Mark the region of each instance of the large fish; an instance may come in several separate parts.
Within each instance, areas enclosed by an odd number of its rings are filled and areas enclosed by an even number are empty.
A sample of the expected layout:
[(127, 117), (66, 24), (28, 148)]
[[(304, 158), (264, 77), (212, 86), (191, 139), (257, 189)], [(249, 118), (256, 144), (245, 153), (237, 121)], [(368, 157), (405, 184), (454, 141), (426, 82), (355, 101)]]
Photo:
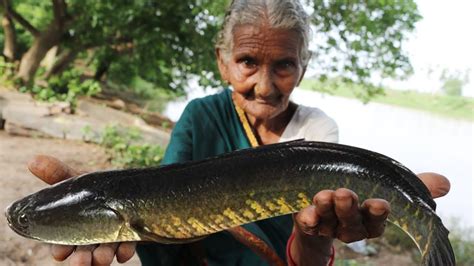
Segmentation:
[(371, 198), (382, 198), (391, 202), (391, 211), (388, 220), (402, 228), (414, 241), (422, 253), (422, 265), (455, 265), (455, 259), (448, 237), (448, 232), (435, 212), (435, 204), (426, 188), (416, 175), (396, 161), (383, 155), (355, 147), (329, 143), (300, 141), (293, 141), (237, 151), (205, 160), (171, 165), (156, 168), (95, 172), (67, 180), (28, 196), (12, 204), (7, 210), (6, 214), (10, 227), (20, 235), (50, 243), (80, 245), (110, 242), (151, 240), (163, 243), (179, 243), (198, 239), (210, 234), (251, 222), (296, 212), (308, 206), (313, 195), (324, 189), (349, 188), (359, 195), (360, 200)]

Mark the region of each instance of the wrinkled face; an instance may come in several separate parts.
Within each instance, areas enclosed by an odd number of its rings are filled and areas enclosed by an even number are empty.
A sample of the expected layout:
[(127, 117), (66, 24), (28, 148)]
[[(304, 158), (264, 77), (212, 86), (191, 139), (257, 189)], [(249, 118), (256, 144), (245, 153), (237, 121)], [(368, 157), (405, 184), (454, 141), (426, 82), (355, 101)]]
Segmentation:
[(300, 52), (302, 40), (298, 33), (292, 30), (268, 28), (264, 26), (260, 27), (248, 25), (234, 27), (233, 41), (234, 45), (229, 60), (225, 60), (222, 54), (217, 50), (219, 67), (222, 78), (230, 83), (234, 89), (233, 97), (236, 104), (240, 107), (249, 115), (257, 119), (270, 119), (280, 114), (287, 109), (290, 95), (301, 79), (304, 73), (304, 67), (300, 58)]

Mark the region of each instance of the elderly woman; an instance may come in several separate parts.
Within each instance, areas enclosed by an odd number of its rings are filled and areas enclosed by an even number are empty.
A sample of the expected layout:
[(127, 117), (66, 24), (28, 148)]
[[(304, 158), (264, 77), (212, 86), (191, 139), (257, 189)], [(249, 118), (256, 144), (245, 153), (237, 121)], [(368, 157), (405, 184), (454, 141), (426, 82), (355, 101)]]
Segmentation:
[[(234, 0), (230, 7), (216, 45), (217, 61), (222, 78), (231, 87), (217, 94), (192, 101), (187, 107), (175, 127), (163, 163), (167, 164), (202, 159), (234, 150), (302, 138), (309, 140), (338, 142), (338, 130), (335, 122), (319, 109), (298, 105), (290, 101), (290, 94), (303, 78), (310, 56), (308, 48), (309, 30), (308, 17), (298, 0)], [(138, 253), (144, 265), (189, 265), (206, 263), (210, 265), (262, 265), (274, 259), (297, 265), (326, 265), (334, 255), (332, 245), (335, 238), (348, 242), (380, 236), (384, 230), (385, 221), (390, 210), (389, 203), (382, 199), (369, 199), (360, 203), (356, 194), (349, 189), (341, 188), (336, 190), (324, 190), (314, 195), (313, 204), (295, 215), (270, 219), (247, 225), (240, 230), (215, 234), (195, 243), (183, 245), (172, 245), (144, 244), (138, 246)], [(71, 255), (71, 264), (91, 264), (95, 265), (110, 264), (116, 254), (119, 263), (128, 260), (134, 253), (135, 243), (123, 243), (81, 247), (53, 246), (52, 255), (60, 261)], [(53, 157), (39, 156), (29, 164), (31, 172), (50, 184), (77, 174)], [(449, 183), (444, 177), (434, 174), (426, 174), (420, 176), (435, 197), (445, 195), (449, 189)], [(258, 255), (246, 246), (245, 236), (254, 237), (270, 250), (266, 256)]]

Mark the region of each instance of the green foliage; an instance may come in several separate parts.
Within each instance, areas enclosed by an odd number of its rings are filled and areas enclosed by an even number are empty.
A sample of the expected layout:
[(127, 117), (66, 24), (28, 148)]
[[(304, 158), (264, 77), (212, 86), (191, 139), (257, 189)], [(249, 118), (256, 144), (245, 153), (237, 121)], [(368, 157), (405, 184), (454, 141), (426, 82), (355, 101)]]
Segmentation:
[[(10, 1), (14, 10), (15, 10), (34, 26), (40, 29), (44, 29), (51, 20), (52, 18), (52, 1), (32, 0), (23, 0), (21, 1)], [(19, 57), (28, 50), (31, 45), (33, 41), (33, 36), (15, 21), (14, 22), (17, 39), (17, 52), (19, 55)], [(3, 31), (0, 31), (0, 47), (3, 51), (4, 39)], [(1, 11), (3, 14), (3, 10), (0, 10)]]
[[(61, 39), (60, 48), (68, 48), (80, 51), (89, 58), (87, 66), (91, 72), (102, 69), (106, 71), (108, 80), (120, 84), (130, 85), (136, 77), (153, 84), (157, 87), (182, 93), (189, 80), (197, 77), (200, 84), (206, 86), (221, 86), (215, 60), (213, 41), (223, 19), (228, 0), (199, 0), (165, 1), (141, 0), (133, 1), (97, 0), (69, 0), (67, 13), (73, 18)], [(314, 68), (321, 70), (319, 74), (321, 78), (339, 76), (345, 83), (368, 84), (370, 76), (375, 73), (387, 76), (403, 76), (411, 71), (409, 61), (402, 49), (402, 42), (413, 29), (415, 22), (421, 18), (413, 0), (378, 1), (316, 0), (305, 0), (315, 8), (311, 18), (314, 25), (314, 32), (318, 41), (314, 49)], [(14, 2), (14, 9), (39, 29), (44, 31), (52, 20), (51, 1), (25, 0)], [(31, 47), (33, 38), (16, 24), (20, 46)], [(377, 87), (365, 86), (357, 95), (363, 99), (369, 98), (381, 91)]]
[(214, 58), (214, 50), (212, 40), (218, 29), (218, 22), (211, 14), (223, 14), (223, 5), (217, 5), (211, 0), (162, 1), (158, 2), (149, 0), (131, 1), (70, 1), (69, 5), (71, 12), (81, 19), (69, 29), (71, 35), (66, 44), (73, 47), (82, 46), (90, 46), (95, 47), (93, 65), (97, 67), (108, 65), (108, 76), (112, 81), (122, 84), (130, 84), (134, 78), (138, 77), (159, 87), (181, 92), (187, 84), (188, 79), (198, 76), (202, 84), (219, 85), (218, 81), (201, 74), (209, 72), (216, 73), (217, 69)]
[[(315, 37), (320, 40), (315, 45), (313, 58), (322, 80), (328, 77), (340, 77), (345, 83), (370, 84), (370, 77), (374, 74), (393, 77), (404, 77), (411, 73), (412, 69), (408, 58), (402, 49), (402, 43), (414, 28), (416, 23), (421, 17), (413, 0), (392, 0), (368, 1), (358, 0), (354, 1), (344, 0), (334, 0), (330, 1), (320, 0), (311, 0), (315, 11), (312, 15)], [(366, 86), (367, 94), (362, 90), (360, 96), (364, 98), (373, 96), (373, 92), (377, 92)]]
[(463, 83), (460, 79), (454, 78), (450, 78), (446, 80), (445, 81), (442, 87), (443, 91), (448, 95), (455, 96), (460, 96), (462, 95), (462, 91)]
[(107, 152), (111, 158), (112, 162), (115, 166), (127, 168), (144, 167), (156, 166), (159, 165), (164, 154), (164, 150), (159, 145), (143, 144), (138, 144), (142, 139), (140, 132), (136, 129), (120, 129), (115, 126), (107, 126), (103, 132), (101, 137), (100, 144), (106, 148)]
[[(394, 105), (430, 112), (439, 115), (459, 119), (474, 121), (474, 99), (465, 97), (436, 94), (431, 94), (412, 91), (406, 91), (387, 89), (383, 89), (383, 93), (371, 99), (371, 101)], [(355, 85), (348, 86), (344, 83), (330, 80), (324, 82), (308, 79), (302, 82), (300, 87), (304, 89), (312, 90), (348, 98), (354, 98), (357, 91), (363, 91), (363, 85)]]
[(31, 24), (38, 29), (43, 30), (50, 23), (53, 18), (53, 14), (51, 11), (53, 8), (52, 1), (36, 0), (24, 0), (20, 1), (11, 1), (15, 10), (20, 14)]
[(7, 77), (12, 77), (14, 73), (14, 70), (16, 66), (14, 63), (7, 62), (4, 57), (0, 57), (0, 76)]
[(89, 125), (87, 125), (82, 128), (81, 127), (82, 138), (84, 142), (90, 142), (94, 140), (94, 135), (95, 135), (93, 130), (91, 126)]
[(184, 92), (179, 92), (170, 90), (165, 88), (159, 87), (155, 84), (142, 79), (138, 77), (134, 77), (128, 86), (120, 83), (110, 81), (106, 83), (106, 86), (104, 86), (104, 90), (112, 91), (120, 98), (127, 99), (138, 104), (143, 107), (144, 111), (158, 112), (162, 112), (166, 106), (168, 102), (173, 100), (184, 95)]
[(469, 266), (474, 265), (474, 228), (464, 228), (460, 227), (458, 221), (452, 221), (449, 229), (450, 231), (449, 238), (455, 254), (456, 260), (456, 264), (459, 266)]
[(28, 86), (24, 86), (20, 88), (20, 92), (28, 92), (32, 94), (36, 100), (51, 102), (62, 101), (70, 103), (71, 107), (74, 109), (77, 103), (78, 96), (91, 96), (100, 92), (101, 90), (100, 84), (96, 81), (89, 79), (82, 81), (80, 77), (80, 73), (76, 70), (64, 71), (61, 76), (54, 76), (48, 80), (47, 86), (34, 85)]
[(445, 68), (442, 72), (440, 79), (444, 84), (443, 83), (442, 89), (445, 94), (451, 96), (461, 96), (462, 94), (462, 90), (465, 84), (469, 83), (469, 74), (470, 70), (469, 69), (464, 72), (466, 73), (463, 73), (459, 71), (451, 72), (446, 69)]

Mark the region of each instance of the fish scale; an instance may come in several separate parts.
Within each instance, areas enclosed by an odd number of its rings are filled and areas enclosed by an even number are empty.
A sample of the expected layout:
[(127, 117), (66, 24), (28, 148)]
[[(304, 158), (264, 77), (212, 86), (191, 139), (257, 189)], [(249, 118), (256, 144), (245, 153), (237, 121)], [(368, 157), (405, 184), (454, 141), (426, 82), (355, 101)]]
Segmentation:
[(74, 245), (83, 245), (109, 242), (150, 240), (165, 243), (182, 243), (198, 240), (210, 234), (248, 223), (296, 212), (310, 205), (314, 194), (324, 189), (348, 188), (357, 193), (361, 202), (368, 198), (384, 198), (392, 204), (388, 220), (401, 228), (413, 239), (421, 252), (423, 265), (455, 265), (454, 255), (448, 237), (448, 232), (434, 211), (436, 206), (428, 190), (415, 174), (393, 159), (371, 151), (340, 144), (304, 141), (300, 140), (237, 151), (200, 161), (175, 164), (161, 167), (97, 172), (70, 179), (26, 197), (12, 204), (6, 212), (9, 225), (16, 232), (23, 236), (51, 243)]

